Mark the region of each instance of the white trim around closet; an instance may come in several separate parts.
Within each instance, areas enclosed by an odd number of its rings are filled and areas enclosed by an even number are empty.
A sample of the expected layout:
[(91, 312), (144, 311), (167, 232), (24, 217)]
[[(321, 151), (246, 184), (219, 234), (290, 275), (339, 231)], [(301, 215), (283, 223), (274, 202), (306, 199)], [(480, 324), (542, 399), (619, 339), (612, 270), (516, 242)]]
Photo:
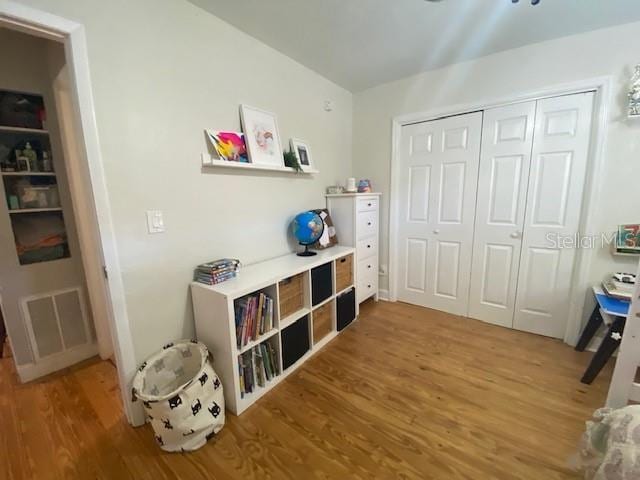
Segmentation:
[[(602, 176), (605, 144), (611, 94), (611, 76), (605, 76), (558, 85), (538, 90), (501, 98), (443, 107), (427, 111), (397, 116), (392, 119), (392, 141), (389, 224), (389, 300), (397, 301), (397, 253), (398, 240), (397, 236), (400, 186), (398, 185), (399, 177), (398, 167), (399, 149), (402, 127), (410, 124), (434, 120), (449, 116), (463, 114), (511, 104), (591, 91), (595, 92), (591, 144), (589, 149), (588, 170), (585, 186), (579, 231), (585, 234), (596, 233), (595, 207), (598, 203), (601, 193), (600, 182), (594, 181)], [(596, 251), (592, 249), (578, 249), (572, 280), (573, 286), (570, 297), (570, 309), (564, 339), (566, 343), (573, 345), (577, 342), (582, 322), (585, 294), (589, 288), (589, 271)]]

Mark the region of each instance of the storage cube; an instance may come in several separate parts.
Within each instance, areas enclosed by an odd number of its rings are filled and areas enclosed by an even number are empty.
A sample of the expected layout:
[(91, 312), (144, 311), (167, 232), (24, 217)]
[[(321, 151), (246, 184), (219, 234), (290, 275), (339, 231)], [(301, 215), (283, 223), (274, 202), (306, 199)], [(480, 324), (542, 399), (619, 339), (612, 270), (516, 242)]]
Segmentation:
[(317, 305), (331, 296), (333, 292), (333, 288), (332, 275), (333, 271), (331, 262), (325, 264), (312, 269), (311, 271), (312, 285), (312, 305)]
[(336, 292), (340, 292), (352, 285), (353, 271), (353, 255), (347, 255), (347, 256), (340, 258), (336, 260)]
[(300, 274), (293, 276), (279, 282), (279, 292), (280, 318), (283, 319), (300, 310), (304, 307), (304, 284), (305, 274), (301, 272)]
[(312, 319), (313, 323), (313, 343), (316, 344), (332, 331), (333, 327), (333, 317), (334, 301), (327, 303), (313, 311), (313, 315)]
[(282, 356), (283, 370), (285, 370), (301, 358), (310, 348), (309, 335), (309, 316), (307, 315), (281, 331), (282, 349)]
[(337, 297), (337, 330), (340, 331), (347, 327), (356, 317), (355, 293), (355, 289), (352, 289)]

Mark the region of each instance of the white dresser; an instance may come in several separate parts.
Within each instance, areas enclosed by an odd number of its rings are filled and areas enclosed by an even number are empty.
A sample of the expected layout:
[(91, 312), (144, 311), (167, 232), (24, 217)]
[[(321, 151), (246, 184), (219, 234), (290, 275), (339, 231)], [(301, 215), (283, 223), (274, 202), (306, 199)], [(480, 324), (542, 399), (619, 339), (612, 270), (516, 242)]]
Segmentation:
[(356, 248), (356, 292), (358, 304), (372, 296), (378, 299), (379, 237), (379, 205), (380, 193), (346, 193), (344, 194), (326, 195), (326, 202), (337, 233), (339, 244)]

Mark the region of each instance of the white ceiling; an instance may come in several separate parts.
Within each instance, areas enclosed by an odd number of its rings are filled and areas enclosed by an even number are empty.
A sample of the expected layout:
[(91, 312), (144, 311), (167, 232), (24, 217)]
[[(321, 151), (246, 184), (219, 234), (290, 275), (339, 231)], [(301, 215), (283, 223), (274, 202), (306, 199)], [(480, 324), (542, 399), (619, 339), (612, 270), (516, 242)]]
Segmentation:
[(640, 2), (636, 0), (542, 0), (538, 6), (532, 6), (529, 0), (521, 0), (519, 4), (512, 4), (511, 0), (446, 0), (436, 3), (420, 0), (190, 0), (190, 1), (349, 90), (356, 91), (446, 65), (533, 43), (614, 25), (640, 20)]

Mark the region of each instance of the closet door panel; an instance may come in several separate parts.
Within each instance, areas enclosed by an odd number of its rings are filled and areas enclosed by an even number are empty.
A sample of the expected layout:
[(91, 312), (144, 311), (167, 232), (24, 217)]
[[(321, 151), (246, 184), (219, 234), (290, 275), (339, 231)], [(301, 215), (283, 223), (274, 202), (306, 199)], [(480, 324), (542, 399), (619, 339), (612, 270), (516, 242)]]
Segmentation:
[(405, 193), (399, 209), (398, 296), (399, 300), (458, 314), (466, 314), (468, 306), (468, 294), (471, 263), (471, 254), (482, 118), (482, 112), (468, 114), (406, 126), (402, 129), (400, 161), (400, 187)]
[(578, 233), (590, 141), (593, 103), (593, 93), (585, 93), (541, 100), (537, 104), (536, 121), (519, 276), (514, 321), (514, 328), (557, 338), (564, 337), (571, 293), (571, 279), (575, 258), (575, 249), (559, 248), (555, 240), (563, 236), (572, 236)]
[(480, 163), (469, 306), (469, 316), (494, 324), (511, 327), (513, 320), (525, 209), (535, 118), (536, 102), (529, 102), (485, 110)]

